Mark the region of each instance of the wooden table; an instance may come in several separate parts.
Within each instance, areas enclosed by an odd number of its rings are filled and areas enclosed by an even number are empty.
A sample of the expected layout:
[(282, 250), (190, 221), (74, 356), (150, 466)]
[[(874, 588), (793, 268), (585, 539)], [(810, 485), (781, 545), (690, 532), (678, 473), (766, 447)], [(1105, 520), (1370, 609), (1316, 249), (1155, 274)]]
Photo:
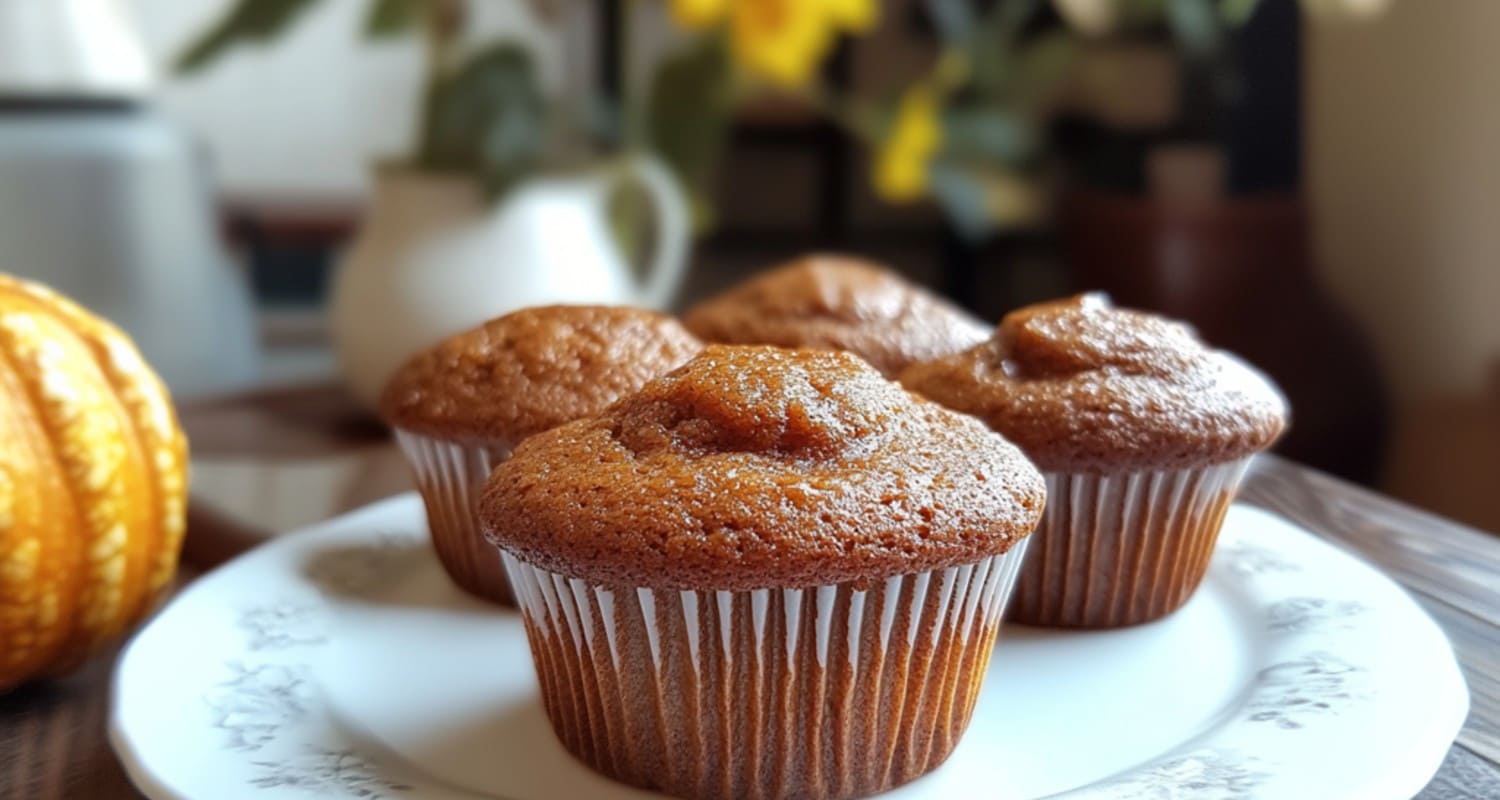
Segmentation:
[[(1470, 685), (1472, 712), (1438, 775), (1419, 796), (1424, 800), (1500, 799), (1500, 538), (1462, 526), (1275, 457), (1260, 458), (1242, 491), (1242, 500), (1279, 513), (1378, 564), (1409, 591), (1448, 633)], [(184, 558), (184, 581), (252, 545), (265, 534), (244, 509), (232, 513), (223, 509), (235, 488), (225, 475), (243, 475), (244, 491), (277, 491), (277, 476), (288, 470), (321, 469), (324, 480), (290, 481), (298, 490), (318, 494), (312, 503), (300, 499), (305, 515), (350, 508), (408, 487), (403, 465), (381, 429), (361, 416), (336, 389), (319, 387), (233, 397), (183, 408), (183, 419), (194, 445), (195, 468), (202, 474), (218, 474), (220, 502), (195, 501)], [(75, 676), (0, 697), (0, 800), (108, 799), (136, 797), (104, 736), (113, 653), (101, 655)]]

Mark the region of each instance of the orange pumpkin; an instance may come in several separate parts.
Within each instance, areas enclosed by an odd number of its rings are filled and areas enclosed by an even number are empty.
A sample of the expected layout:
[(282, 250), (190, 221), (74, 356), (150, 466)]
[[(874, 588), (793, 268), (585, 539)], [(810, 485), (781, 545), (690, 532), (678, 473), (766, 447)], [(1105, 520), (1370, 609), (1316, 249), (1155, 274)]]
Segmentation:
[(125, 334), (65, 298), (41, 286), (0, 274), (0, 692), (34, 677), (64, 673), (140, 619), (173, 578), (185, 525), (187, 447), (166, 390)]

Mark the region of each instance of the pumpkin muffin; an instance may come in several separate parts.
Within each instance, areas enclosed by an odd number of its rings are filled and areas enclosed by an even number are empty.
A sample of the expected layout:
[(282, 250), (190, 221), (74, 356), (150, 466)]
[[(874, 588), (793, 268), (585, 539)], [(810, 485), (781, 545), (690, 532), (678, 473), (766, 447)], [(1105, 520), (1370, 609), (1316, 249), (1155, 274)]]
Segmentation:
[(683, 318), (686, 327), (705, 341), (736, 344), (759, 344), (841, 350), (856, 353), (892, 379), (911, 363), (962, 350), (986, 339), (990, 327), (947, 301), (869, 261), (838, 255), (808, 255), (755, 277), (737, 287), (697, 305)]
[(629, 784), (691, 798), (843, 798), (874, 794), (914, 779), (943, 763), (967, 726), (988, 662), (1004, 602), (1044, 500), (1042, 478), (1016, 448), (978, 422), (907, 393), (850, 353), (711, 345), (700, 356), (594, 417), (566, 424), (526, 441), (492, 474), (479, 511), (486, 534), (505, 552), (524, 614), (547, 713), (563, 745), (594, 769)]
[(1096, 293), (1024, 308), (1005, 316), (991, 340), (968, 350), (909, 368), (900, 378), (905, 386), (953, 409), (974, 415), (1019, 445), (1047, 476), (1049, 503), (1009, 613), (1013, 621), (1052, 626), (1113, 627), (1152, 621), (1180, 608), (1201, 582), (1223, 519), (1251, 457), (1270, 446), (1286, 427), (1288, 411), (1284, 398), (1268, 378), (1230, 354), (1208, 348), (1188, 326), (1143, 312), (1114, 308), (1106, 296)]
[(498, 553), (478, 533), (473, 504), (491, 469), (525, 438), (575, 418), (597, 413), (621, 396), (639, 388), (648, 380), (686, 362), (702, 345), (673, 318), (640, 308), (599, 306), (546, 306), (521, 309), (449, 338), (408, 361), (390, 380), (380, 402), (381, 416), (395, 429), (397, 441), (412, 467), (425, 505), (435, 550), (446, 571), (460, 588), (484, 598), (514, 606), (514, 599)]

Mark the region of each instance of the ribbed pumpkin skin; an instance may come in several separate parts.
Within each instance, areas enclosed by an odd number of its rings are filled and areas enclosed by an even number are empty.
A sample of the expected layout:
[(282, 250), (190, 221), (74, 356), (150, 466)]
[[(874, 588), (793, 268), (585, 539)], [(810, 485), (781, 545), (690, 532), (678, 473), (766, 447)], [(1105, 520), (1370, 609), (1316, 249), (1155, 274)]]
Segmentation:
[(165, 389), (124, 333), (47, 288), (0, 274), (0, 693), (35, 677), (64, 673), (143, 617), (174, 575), (185, 525), (187, 446)]

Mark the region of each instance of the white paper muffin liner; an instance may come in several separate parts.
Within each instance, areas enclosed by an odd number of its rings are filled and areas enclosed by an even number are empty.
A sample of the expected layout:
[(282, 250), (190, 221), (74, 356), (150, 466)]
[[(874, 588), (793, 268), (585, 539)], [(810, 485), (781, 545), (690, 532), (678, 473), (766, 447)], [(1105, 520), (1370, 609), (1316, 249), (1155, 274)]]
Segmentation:
[(412, 468), (425, 506), (432, 543), (442, 565), (455, 584), (473, 595), (513, 607), (515, 602), (503, 564), (496, 549), (486, 541), (480, 530), (475, 507), (490, 472), (495, 465), (509, 457), (511, 449), (507, 446), (485, 446), (457, 444), (398, 429), (395, 438)]
[(1138, 624), (1162, 618), (1184, 605), (1204, 577), (1222, 522), (1251, 459), (1247, 458), (1201, 468), (1140, 471), (1111, 475), (1045, 472), (1048, 493), (1045, 511), (1018, 583), (1008, 619), (1032, 625), (1099, 628)]
[(863, 590), (847, 584), (788, 590), (692, 591), (612, 588), (544, 571), (505, 554), (525, 621), (546, 711), (565, 747), (597, 771), (627, 783), (690, 798), (843, 798), (874, 794), (924, 774), (943, 762), (967, 727), (987, 666), (1005, 602), (1013, 586), (1025, 551), (1025, 539), (1007, 552), (972, 564), (890, 578)]

